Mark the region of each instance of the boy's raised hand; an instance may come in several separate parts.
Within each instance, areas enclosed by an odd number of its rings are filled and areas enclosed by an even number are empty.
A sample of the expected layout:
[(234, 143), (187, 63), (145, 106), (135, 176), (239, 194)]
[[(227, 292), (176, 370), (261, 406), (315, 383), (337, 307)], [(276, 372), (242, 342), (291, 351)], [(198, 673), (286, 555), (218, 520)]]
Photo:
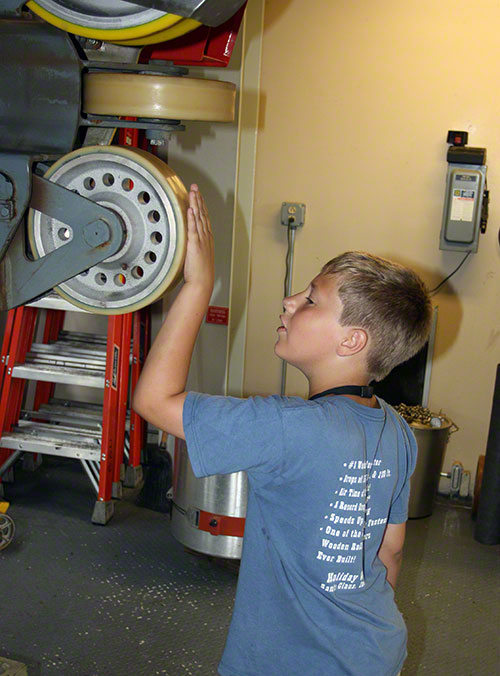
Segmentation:
[(214, 256), (213, 237), (206, 206), (197, 185), (193, 183), (189, 195), (189, 206), (187, 214), (187, 248), (184, 269), (185, 282), (170, 309), (149, 353), (134, 392), (132, 406), (143, 418), (160, 428), (180, 438), (185, 438), (183, 426), (183, 406), (187, 394), (185, 390), (191, 357), (197, 335), (207, 309), (213, 289), (214, 277)]
[(187, 214), (187, 248), (184, 269), (184, 275), (185, 283), (202, 287), (211, 293), (214, 282), (214, 252), (213, 235), (207, 209), (202, 195), (197, 185), (192, 184), (189, 195), (189, 206)]

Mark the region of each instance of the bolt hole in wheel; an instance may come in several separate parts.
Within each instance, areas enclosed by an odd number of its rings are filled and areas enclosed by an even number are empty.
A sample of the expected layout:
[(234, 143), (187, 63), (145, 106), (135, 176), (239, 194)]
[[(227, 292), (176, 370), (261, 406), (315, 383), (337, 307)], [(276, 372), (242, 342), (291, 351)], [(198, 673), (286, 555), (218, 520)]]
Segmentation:
[[(186, 241), (186, 216), (188, 204), (188, 193), (175, 173), (160, 159), (142, 150), (115, 146), (88, 146), (74, 151), (63, 157), (50, 167), (45, 177), (71, 190), (79, 190), (86, 197), (115, 212), (120, 218), (123, 228), (123, 242), (120, 250), (97, 265), (56, 287), (57, 292), (72, 303), (93, 313), (116, 314), (134, 311), (157, 300), (177, 281), (184, 261)], [(30, 210), (28, 221), (28, 233), (35, 256), (40, 257), (73, 240), (74, 234), (70, 227), (62, 226), (61, 222), (37, 211)]]

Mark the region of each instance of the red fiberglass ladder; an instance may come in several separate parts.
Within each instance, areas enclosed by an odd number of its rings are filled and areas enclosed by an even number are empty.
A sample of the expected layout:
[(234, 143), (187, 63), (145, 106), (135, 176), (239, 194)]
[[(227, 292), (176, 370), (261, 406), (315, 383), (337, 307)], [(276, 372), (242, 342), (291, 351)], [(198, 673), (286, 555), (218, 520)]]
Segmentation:
[[(64, 331), (63, 326), (66, 311), (82, 311), (56, 295), (50, 295), (34, 303), (9, 311), (0, 358), (0, 481), (12, 479), (13, 465), (23, 453), (25, 466), (35, 467), (41, 459), (39, 454), (78, 458), (98, 495), (91, 520), (99, 524), (106, 524), (114, 512), (113, 500), (122, 497), (122, 485), (135, 487), (142, 479), (141, 453), (145, 442), (145, 422), (133, 411), (128, 412), (129, 391), (133, 391), (149, 348), (150, 334), (150, 308), (146, 307), (134, 313), (108, 316), (107, 336)], [(57, 383), (103, 389), (103, 405), (54, 398), (54, 390)], [(27, 386), (34, 380), (36, 384), (31, 406)], [(44, 335), (39, 343), (34, 341), (35, 331)], [(124, 451), (126, 436), (129, 442), (128, 451)], [(124, 466), (124, 459), (128, 454), (128, 464)], [(0, 496), (4, 488), (0, 482)]]

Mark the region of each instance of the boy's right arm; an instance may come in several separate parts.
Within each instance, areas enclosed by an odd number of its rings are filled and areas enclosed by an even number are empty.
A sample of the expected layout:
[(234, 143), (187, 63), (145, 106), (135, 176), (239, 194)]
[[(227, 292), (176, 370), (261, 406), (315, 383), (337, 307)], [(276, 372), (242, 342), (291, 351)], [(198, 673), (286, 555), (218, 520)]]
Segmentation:
[(212, 230), (204, 201), (196, 185), (192, 185), (189, 197), (190, 207), (187, 214), (188, 230), (187, 250), (184, 271), (184, 284), (172, 306), (162, 327), (159, 332), (149, 353), (134, 392), (132, 406), (136, 412), (149, 422), (163, 430), (181, 438), (185, 438), (183, 426), (183, 407), (187, 394), (185, 390), (191, 357), (198, 332), (207, 310), (214, 283), (214, 258)]
[(379, 549), (378, 556), (387, 570), (387, 580), (394, 589), (402, 562), (403, 547), (405, 538), (406, 528), (406, 522), (398, 524), (387, 524), (382, 543)]

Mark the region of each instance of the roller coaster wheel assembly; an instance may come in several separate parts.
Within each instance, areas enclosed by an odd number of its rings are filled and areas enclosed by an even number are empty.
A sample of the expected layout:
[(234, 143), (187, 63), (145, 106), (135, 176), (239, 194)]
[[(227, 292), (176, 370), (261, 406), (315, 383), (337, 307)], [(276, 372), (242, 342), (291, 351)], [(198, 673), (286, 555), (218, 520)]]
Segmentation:
[[(159, 158), (142, 150), (117, 146), (87, 146), (65, 155), (49, 168), (45, 177), (113, 211), (121, 218), (124, 233), (123, 244), (120, 250), (99, 264), (55, 287), (55, 291), (71, 303), (85, 310), (99, 314), (120, 314), (135, 311), (154, 302), (176, 283), (182, 273), (186, 244), (186, 218), (188, 203), (188, 193), (177, 175)], [(41, 257), (71, 240), (71, 214), (64, 223), (38, 211), (30, 210), (28, 218), (28, 237), (35, 257)]]

